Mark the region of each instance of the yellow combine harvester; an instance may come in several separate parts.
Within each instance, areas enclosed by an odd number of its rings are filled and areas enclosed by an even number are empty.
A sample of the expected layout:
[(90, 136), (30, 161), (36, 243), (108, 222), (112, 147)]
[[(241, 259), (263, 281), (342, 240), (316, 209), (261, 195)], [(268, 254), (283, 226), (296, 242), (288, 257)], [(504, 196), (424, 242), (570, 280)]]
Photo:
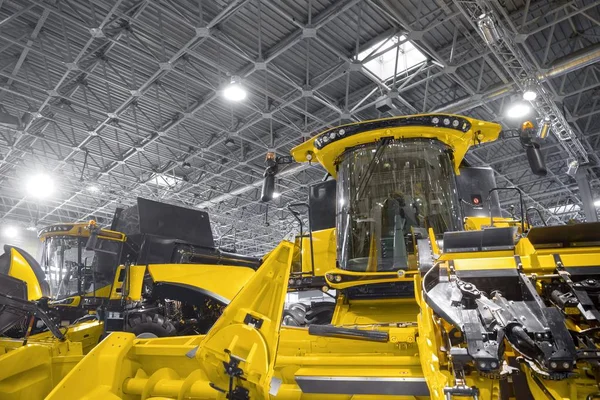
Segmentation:
[[(522, 201), (521, 219), (507, 218), (494, 209), (500, 206), (489, 170), (461, 168), (461, 163), (469, 147), (497, 139), (501, 126), (460, 116), (435, 114), (400, 117), (352, 124), (325, 131), (291, 151), (296, 162), (319, 161), (337, 182), (334, 199), (323, 188), (312, 198), (329, 198), (329, 213), (335, 210), (335, 227), (310, 224), (308, 237), (300, 237), (297, 245), (284, 241), (264, 258), (264, 262), (205, 336), (136, 340), (132, 334), (113, 333), (86, 356), (48, 396), (48, 400), (79, 399), (356, 399), (451, 399), (455, 397), (481, 399), (513, 398), (560, 399), (591, 399), (599, 396), (598, 302), (600, 270), (600, 224), (529, 228)], [(286, 292), (322, 286), (323, 291), (336, 291), (332, 324), (290, 328), (281, 324)], [(309, 215), (319, 207), (309, 202)]]
[[(49, 226), (40, 231), (42, 260), (41, 265), (24, 250), (5, 245), (5, 252), (0, 258), (0, 335), (0, 343), (0, 399), (41, 399), (111, 330), (125, 330), (137, 335), (157, 337), (206, 332), (259, 265), (259, 260), (221, 251), (214, 246), (208, 215), (204, 212), (138, 199), (138, 205), (115, 214), (113, 226), (128, 232), (128, 234), (98, 227), (93, 223), (72, 223)], [(173, 224), (180, 226), (193, 225), (185, 234), (172, 234)], [(222, 285), (223, 275), (228, 275), (228, 285)]]
[[(160, 337), (185, 334), (205, 333), (218, 317), (222, 309), (260, 265), (259, 259), (222, 251), (215, 247), (208, 214), (204, 212), (139, 198), (136, 205), (116, 212), (110, 229), (101, 229), (93, 222), (52, 225), (39, 232), (42, 243), (42, 268), (46, 271), (54, 292), (49, 306), (56, 311), (63, 323), (71, 323), (97, 310), (108, 331), (121, 330)], [(222, 273), (231, 276), (227, 287), (220, 286)]]

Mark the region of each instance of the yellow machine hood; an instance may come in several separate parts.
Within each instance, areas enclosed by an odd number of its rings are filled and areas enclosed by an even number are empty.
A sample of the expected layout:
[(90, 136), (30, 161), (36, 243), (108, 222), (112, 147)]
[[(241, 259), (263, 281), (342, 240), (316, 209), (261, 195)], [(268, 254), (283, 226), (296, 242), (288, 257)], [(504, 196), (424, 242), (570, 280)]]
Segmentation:
[(227, 305), (256, 271), (246, 267), (202, 264), (156, 264), (149, 266), (149, 270), (154, 282), (161, 282), (175, 284), (189, 287), (202, 292), (207, 295)]

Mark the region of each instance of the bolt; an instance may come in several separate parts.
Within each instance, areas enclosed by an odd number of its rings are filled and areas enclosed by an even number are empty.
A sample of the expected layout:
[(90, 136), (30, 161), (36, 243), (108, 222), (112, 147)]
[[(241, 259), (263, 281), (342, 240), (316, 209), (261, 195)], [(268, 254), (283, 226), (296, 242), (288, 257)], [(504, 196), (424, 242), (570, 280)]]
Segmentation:
[(551, 362), (550, 365), (551, 368), (557, 368), (558, 364), (555, 362)]
[(562, 364), (563, 368), (568, 369), (570, 366), (571, 365), (567, 362), (565, 362)]

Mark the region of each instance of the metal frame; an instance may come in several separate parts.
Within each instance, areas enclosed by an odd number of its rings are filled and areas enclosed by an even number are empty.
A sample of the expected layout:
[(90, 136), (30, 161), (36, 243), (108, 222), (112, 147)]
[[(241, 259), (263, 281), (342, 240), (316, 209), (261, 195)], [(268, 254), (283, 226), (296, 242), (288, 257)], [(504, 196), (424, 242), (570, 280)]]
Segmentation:
[[(523, 82), (498, 60), (498, 49), (487, 48), (471, 24), (475, 14), (464, 11), (476, 6), (492, 10), (511, 36), (512, 58), (526, 64), (529, 73), (598, 42), (600, 35), (600, 2), (586, 0), (558, 5), (550, 1), (517, 0), (503, 7), (496, 0), (456, 1), (451, 5), (437, 0), (397, 2), (386, 0), (299, 1), (294, 6), (270, 0), (249, 0), (184, 2), (172, 0), (67, 1), (22, 0), (0, 4), (0, 111), (20, 121), (12, 126), (0, 117), (0, 224), (17, 223), (27, 226), (94, 218), (107, 224), (115, 207), (134, 203), (135, 195), (209, 210), (220, 244), (250, 254), (261, 254), (299, 227), (286, 209), (287, 203), (306, 200), (307, 186), (321, 179), (324, 171), (315, 165), (292, 166), (279, 174), (277, 186), (282, 195), (268, 206), (258, 202), (265, 152), (269, 149), (282, 154), (319, 130), (341, 123), (389, 115), (432, 111), (461, 112), (480, 118), (503, 121), (503, 109)], [(565, 154), (589, 157), (592, 193), (599, 195), (600, 112), (598, 106), (600, 63), (582, 65), (553, 75), (541, 82), (547, 103), (559, 110), (569, 141), (552, 138), (544, 145), (551, 173), (542, 179), (529, 173), (523, 150), (510, 140), (485, 145), (470, 152), (467, 158), (473, 165), (491, 165), (497, 171), (498, 184), (523, 188), (528, 203), (541, 209), (545, 219), (558, 223), (583, 214), (556, 215), (548, 211), (564, 205), (580, 206), (578, 189), (573, 179), (565, 174)], [(387, 81), (380, 80), (355, 59), (359, 52), (396, 35), (403, 35), (428, 56), (428, 61)], [(23, 180), (38, 169), (54, 175), (59, 192), (40, 202), (24, 195)], [(225, 102), (219, 92), (233, 74), (241, 77), (250, 94), (240, 105)], [(391, 97), (395, 108), (388, 113), (379, 114), (373, 105), (383, 94)], [(92, 184), (101, 188), (97, 194), (86, 190)], [(502, 197), (505, 206), (516, 200)]]

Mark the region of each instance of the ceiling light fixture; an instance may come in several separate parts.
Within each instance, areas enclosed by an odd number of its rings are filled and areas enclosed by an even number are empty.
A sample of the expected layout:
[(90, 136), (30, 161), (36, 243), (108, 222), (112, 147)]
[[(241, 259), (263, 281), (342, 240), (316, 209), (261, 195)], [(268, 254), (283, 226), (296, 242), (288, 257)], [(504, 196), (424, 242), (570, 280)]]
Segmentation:
[(54, 190), (54, 182), (52, 178), (48, 175), (43, 173), (39, 173), (28, 178), (26, 185), (26, 189), (28, 194), (32, 197), (40, 199), (49, 197), (53, 194)]
[(536, 99), (538, 94), (537, 91), (537, 85), (535, 80), (532, 79), (528, 81), (528, 82), (523, 93), (523, 100), (530, 101), (532, 101)]
[(506, 116), (510, 118), (521, 118), (527, 115), (531, 112), (531, 106), (528, 104), (524, 102), (518, 102), (509, 106), (509, 107), (506, 112)]
[(481, 14), (478, 19), (477, 24), (480, 31), (485, 41), (488, 45), (494, 44), (500, 40), (501, 38), (500, 34), (491, 16), (487, 14)]
[(596, 200), (594, 203), (595, 208), (596, 207), (600, 207), (600, 200)]
[(281, 195), (281, 193), (279, 192), (274, 192), (272, 196), (274, 198), (279, 198)]
[(528, 88), (523, 92), (523, 99), (527, 101), (532, 101), (536, 99), (537, 97), (537, 93), (532, 87)]
[(87, 188), (88, 191), (92, 193), (96, 193), (100, 192), (100, 188), (96, 185), (89, 185)]
[(223, 94), (226, 99), (230, 101), (238, 102), (243, 100), (247, 97), (247, 92), (245, 88), (241, 84), (241, 80), (239, 76), (232, 76), (229, 85), (224, 89)]
[(191, 164), (188, 162), (186, 161), (182, 163), (182, 167), (184, 170), (188, 170), (191, 169)]
[(17, 237), (19, 232), (18, 233), (18, 228), (17, 228), (13, 226), (5, 226), (2, 232), (4, 237), (11, 239), (13, 239)]
[(550, 130), (551, 126), (549, 117), (546, 117), (539, 121), (538, 126), (538, 130), (536, 134), (537, 137), (541, 139), (545, 139), (547, 136)]

